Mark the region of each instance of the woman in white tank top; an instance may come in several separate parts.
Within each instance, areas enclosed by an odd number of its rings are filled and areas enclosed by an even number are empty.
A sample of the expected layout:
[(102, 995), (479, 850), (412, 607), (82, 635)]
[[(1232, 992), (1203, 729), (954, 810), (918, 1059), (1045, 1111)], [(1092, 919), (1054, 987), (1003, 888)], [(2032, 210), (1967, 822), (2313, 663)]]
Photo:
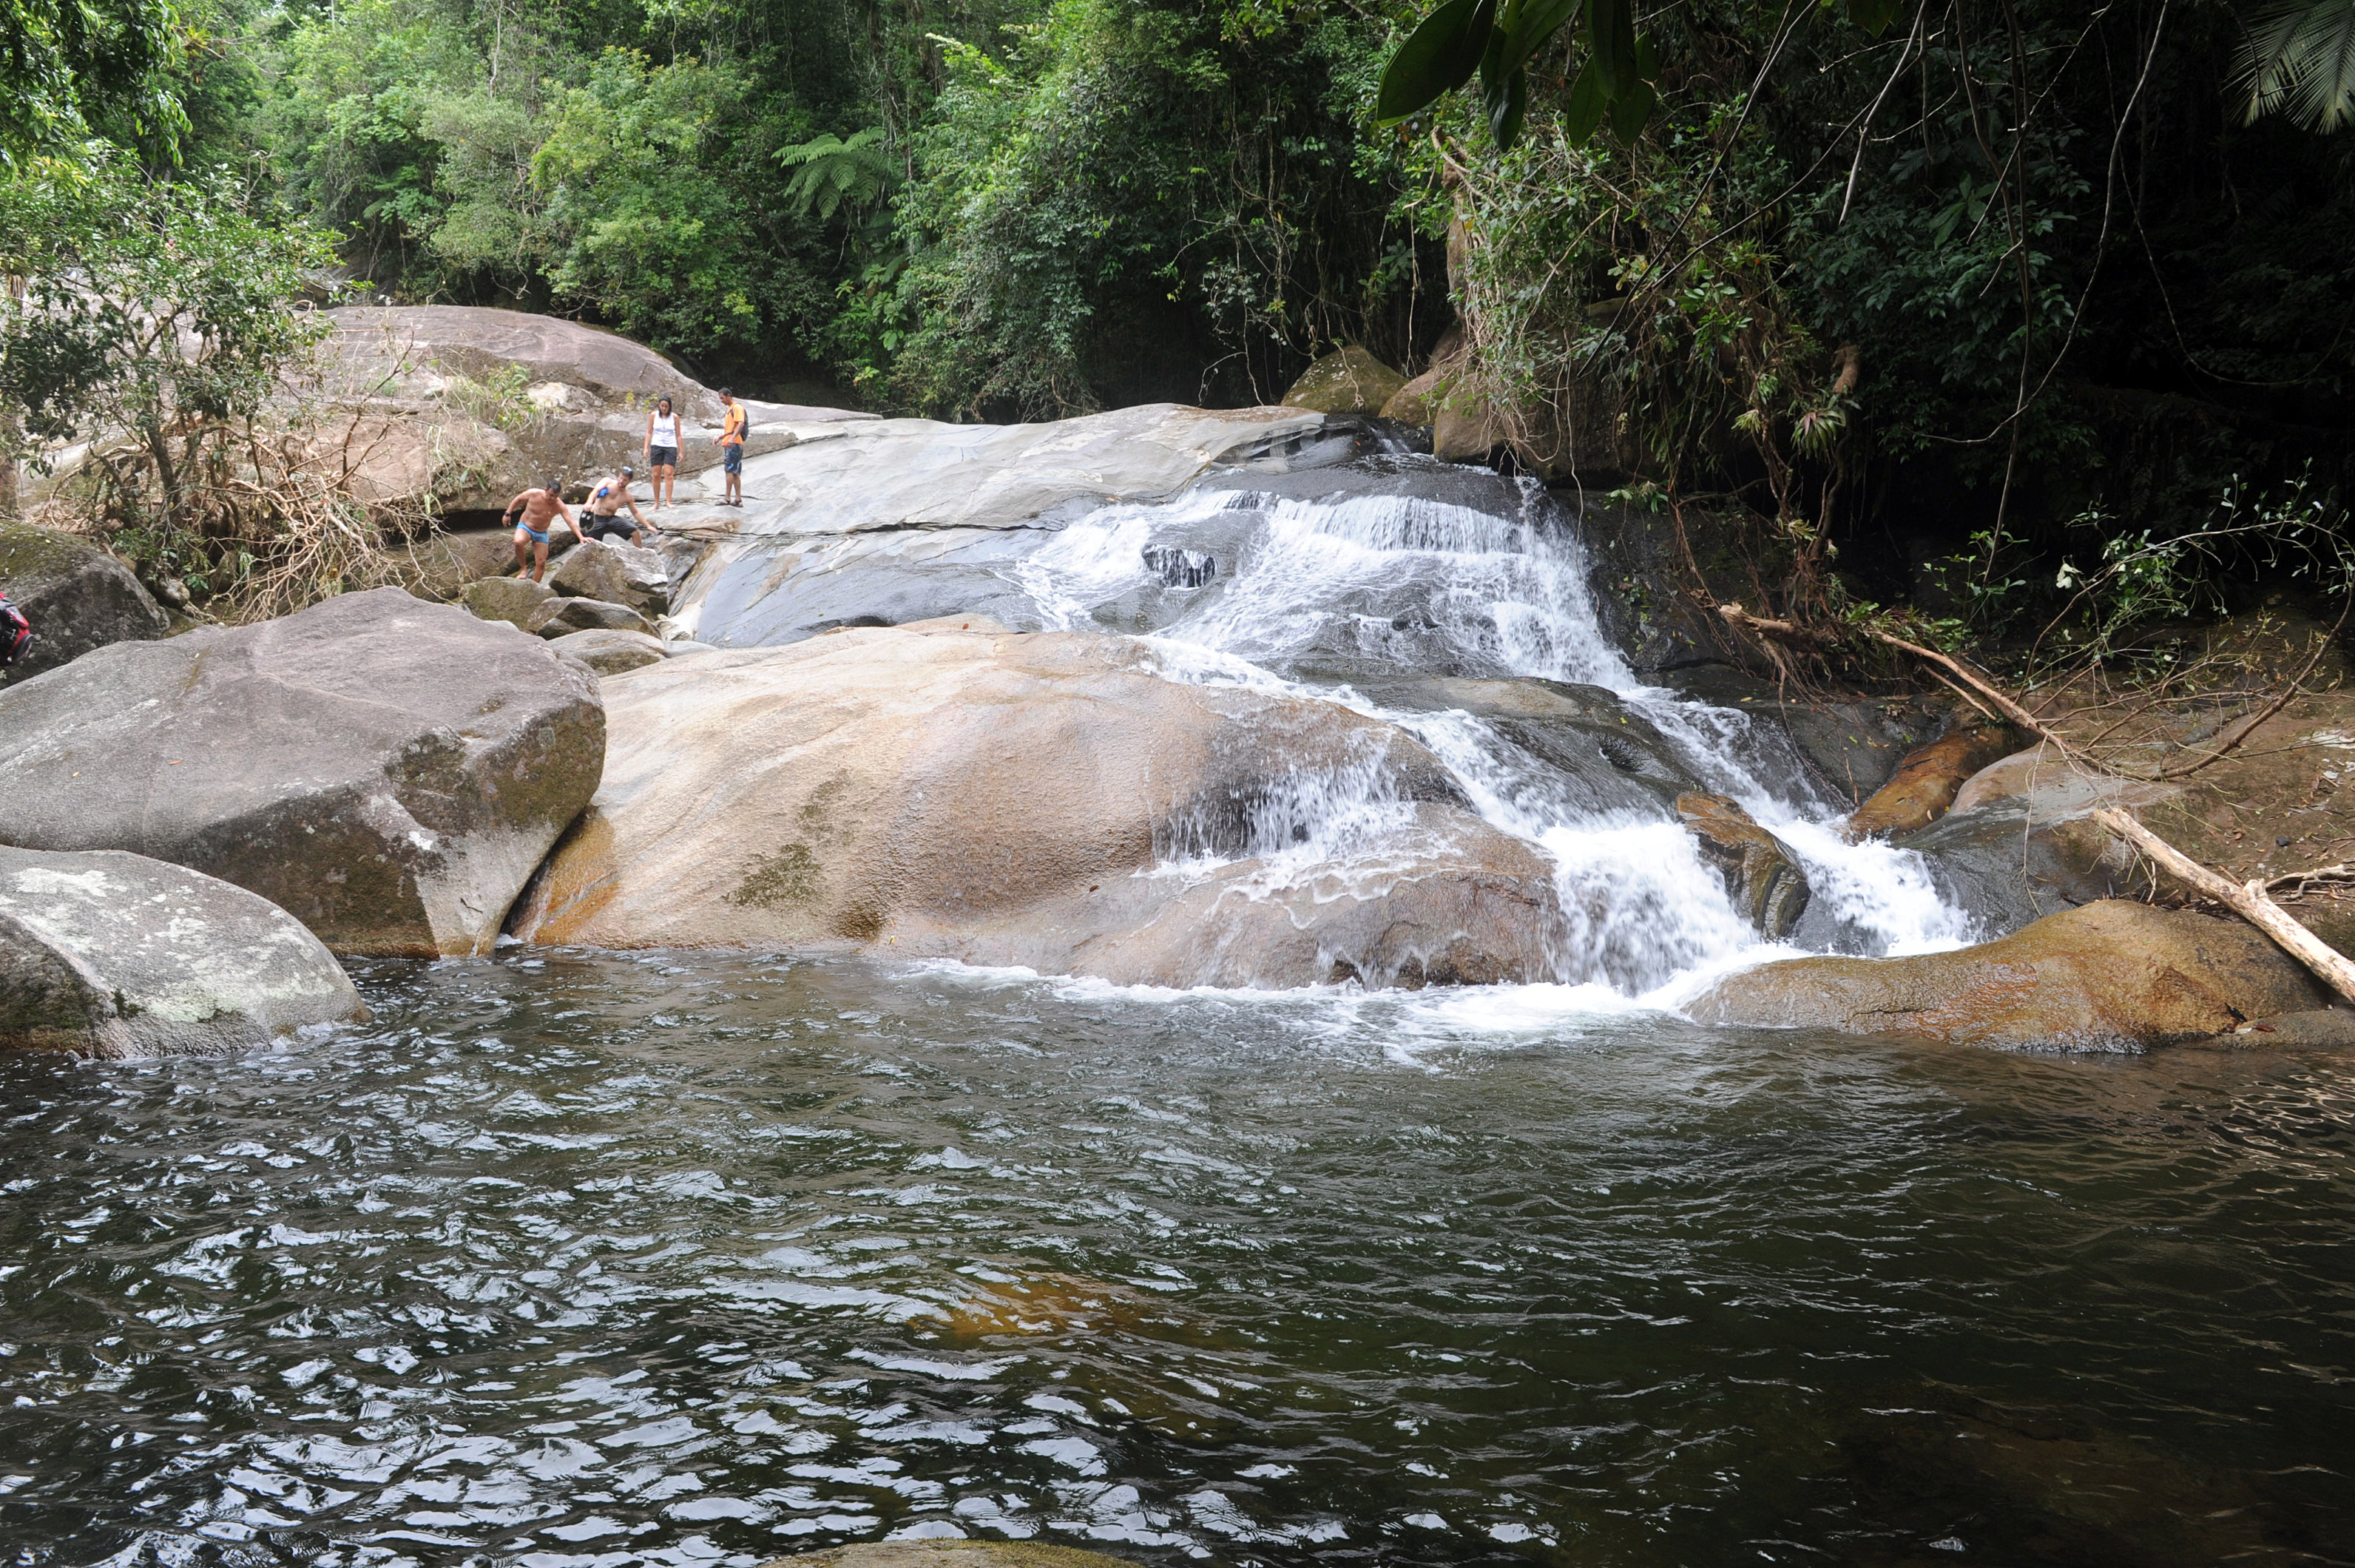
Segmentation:
[(670, 398), (663, 396), (650, 413), (643, 453), (652, 476), (653, 504), (657, 509), (675, 500), (675, 471), (682, 445), (682, 426)]

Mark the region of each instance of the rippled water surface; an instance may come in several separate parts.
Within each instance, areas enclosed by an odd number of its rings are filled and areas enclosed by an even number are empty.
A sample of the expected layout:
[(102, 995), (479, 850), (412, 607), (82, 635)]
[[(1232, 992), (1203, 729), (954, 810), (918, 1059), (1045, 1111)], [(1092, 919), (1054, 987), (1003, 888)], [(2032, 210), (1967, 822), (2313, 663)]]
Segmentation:
[(904, 1533), (1060, 1540), (1166, 1563), (2310, 1563), (2355, 1562), (2354, 1058), (2201, 1051), (2090, 1062), (1698, 1029), (1546, 988), (1401, 997), (1174, 997), (854, 962), (555, 955), (368, 971), (373, 1027), (289, 1050), (208, 1061), (0, 1063), (0, 1537), (23, 1563), (749, 1563), (789, 1551)]

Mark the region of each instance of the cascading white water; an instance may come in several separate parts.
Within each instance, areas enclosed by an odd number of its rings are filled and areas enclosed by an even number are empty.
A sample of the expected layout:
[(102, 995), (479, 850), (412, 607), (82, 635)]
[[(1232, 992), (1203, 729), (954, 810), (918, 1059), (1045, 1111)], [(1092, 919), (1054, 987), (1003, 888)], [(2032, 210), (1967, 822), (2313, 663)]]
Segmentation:
[[(1881, 843), (1848, 844), (1835, 829), (1840, 810), (1808, 786), (1785, 740), (1748, 716), (1645, 686), (1604, 634), (1575, 538), (1540, 522), (1543, 491), (1525, 484), (1513, 517), (1410, 494), (1360, 494), (1315, 500), (1206, 489), (1165, 504), (1109, 506), (1071, 524), (1012, 572), (1050, 628), (1103, 624), (1149, 634), (1168, 676), (1201, 683), (1256, 686), (1342, 702), (1391, 720), (1420, 739), (1450, 768), (1485, 820), (1543, 849), (1557, 865), (1568, 976), (1668, 1000), (1766, 953), (1689, 836), (1661, 805), (1596, 806), (1563, 797), (1494, 726), (1464, 711), (1401, 711), (1368, 699), (1354, 688), (1295, 680), (1307, 668), (1414, 673), (1437, 667), (1489, 677), (1540, 677), (1607, 688), (1656, 727), (1691, 775), (1740, 802), (1802, 861), (1817, 903), (1868, 952), (1932, 952), (1966, 940), (1967, 921), (1940, 899), (1919, 856)], [(1323, 780), (1295, 799), (1262, 849), (1282, 851), (1264, 875), (1285, 876), (1285, 862), (1331, 876), (1361, 828), (1391, 823), (1402, 806), (1382, 795), (1370, 768), (1365, 781)], [(1196, 858), (1175, 843), (1166, 859), (1177, 869)]]

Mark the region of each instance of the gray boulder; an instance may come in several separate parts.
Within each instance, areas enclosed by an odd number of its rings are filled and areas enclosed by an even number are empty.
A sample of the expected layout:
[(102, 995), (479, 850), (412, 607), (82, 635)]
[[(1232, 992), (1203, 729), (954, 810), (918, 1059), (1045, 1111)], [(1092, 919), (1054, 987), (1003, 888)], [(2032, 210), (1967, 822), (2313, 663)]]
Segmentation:
[(531, 615), (524, 628), (544, 638), (557, 639), (580, 631), (601, 630), (629, 631), (652, 635), (655, 629), (649, 619), (627, 606), (592, 598), (551, 598)]
[(560, 656), (580, 660), (601, 675), (613, 675), (663, 661), (671, 650), (657, 638), (635, 631), (602, 629), (570, 633), (552, 640), (551, 645)]
[(594, 677), (538, 640), (391, 588), (335, 598), (298, 614), (246, 627), (201, 629), (161, 643), (121, 643), (0, 694), (0, 844), (50, 850), (128, 849), (230, 880), (282, 906), (340, 953), (426, 955), (488, 951), (517, 893), (557, 837), (591, 798), (602, 774), (605, 721)]
[(0, 1049), (65, 1051), (104, 1057), (216, 1053), (258, 1044), (306, 1027), (366, 1016), (355, 987), (325, 947), (295, 919), (261, 897), (224, 881), (162, 861), (123, 852), (52, 853), (0, 848)]
[(441, 602), (460, 602), (469, 586), (482, 580), (496, 578), (513, 567), (512, 530), (495, 528), (434, 533), (396, 552), (400, 564), (400, 583), (420, 597)]
[(519, 629), (528, 629), (538, 613), (557, 597), (555, 590), (544, 582), (525, 578), (488, 577), (467, 584), (460, 598), (465, 609), (481, 620), (508, 623)]
[(671, 573), (664, 557), (654, 549), (603, 540), (586, 540), (548, 573), (547, 583), (559, 595), (596, 600), (626, 606), (648, 617), (659, 616), (668, 609)]
[(0, 685), (26, 679), (112, 642), (159, 639), (169, 626), (167, 617), (124, 564), (111, 554), (70, 535), (18, 522), (0, 521), (0, 587), (33, 624), (35, 642), (25, 661), (0, 670)]

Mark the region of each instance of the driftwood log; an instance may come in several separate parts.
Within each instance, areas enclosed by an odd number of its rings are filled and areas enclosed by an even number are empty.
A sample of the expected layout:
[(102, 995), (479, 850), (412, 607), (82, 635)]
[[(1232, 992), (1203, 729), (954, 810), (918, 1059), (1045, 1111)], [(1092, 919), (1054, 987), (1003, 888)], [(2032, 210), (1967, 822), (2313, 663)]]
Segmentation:
[(2158, 866), (2235, 912), (2302, 963), (2344, 997), (2355, 1002), (2355, 965), (2321, 941), (2266, 895), (2267, 882), (2260, 879), (2240, 884), (2185, 855), (2134, 818), (2114, 808), (2093, 812), (2093, 820), (2126, 839)]

